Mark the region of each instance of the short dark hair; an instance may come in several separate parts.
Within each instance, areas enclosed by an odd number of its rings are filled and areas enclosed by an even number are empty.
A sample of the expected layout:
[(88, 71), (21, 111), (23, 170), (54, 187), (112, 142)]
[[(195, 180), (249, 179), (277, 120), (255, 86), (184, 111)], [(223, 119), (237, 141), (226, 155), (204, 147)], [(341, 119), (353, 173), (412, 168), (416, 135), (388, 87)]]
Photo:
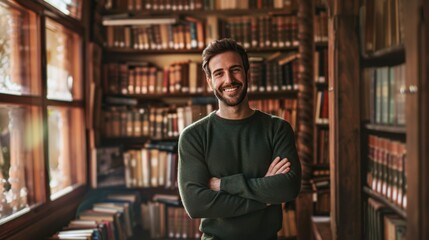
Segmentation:
[(225, 39), (216, 40), (208, 44), (208, 45), (204, 50), (202, 54), (202, 60), (203, 58), (202, 67), (207, 77), (211, 77), (211, 73), (208, 64), (211, 58), (221, 53), (232, 51), (237, 52), (240, 56), (242, 60), (244, 69), (246, 73), (249, 69), (249, 62), (247, 53), (245, 49), (239, 44), (234, 40), (229, 38), (223, 38)]

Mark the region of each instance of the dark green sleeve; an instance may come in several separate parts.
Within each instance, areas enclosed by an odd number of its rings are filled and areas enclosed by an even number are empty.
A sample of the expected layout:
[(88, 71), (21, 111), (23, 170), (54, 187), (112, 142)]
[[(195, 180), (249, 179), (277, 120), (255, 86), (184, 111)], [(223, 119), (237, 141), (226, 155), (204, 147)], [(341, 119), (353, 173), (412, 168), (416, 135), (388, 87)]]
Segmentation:
[(221, 190), (233, 195), (266, 203), (276, 204), (293, 200), (299, 194), (301, 183), (301, 166), (299, 161), (295, 143), (295, 139), (293, 130), (288, 122), (281, 122), (277, 128), (273, 140), (274, 145), (273, 152), (273, 156), (279, 156), (283, 158), (287, 157), (291, 164), (291, 170), (285, 174), (278, 174), (273, 176), (247, 179), (242, 173), (221, 178)]
[(266, 204), (253, 200), (229, 194), (225, 192), (218, 191), (214, 191), (208, 188), (208, 184), (211, 177), (204, 160), (202, 141), (193, 135), (186, 130), (181, 135), (179, 141), (179, 154), (178, 177), (179, 190), (184, 206), (191, 218), (209, 218), (228, 217), (239, 216), (266, 208)]

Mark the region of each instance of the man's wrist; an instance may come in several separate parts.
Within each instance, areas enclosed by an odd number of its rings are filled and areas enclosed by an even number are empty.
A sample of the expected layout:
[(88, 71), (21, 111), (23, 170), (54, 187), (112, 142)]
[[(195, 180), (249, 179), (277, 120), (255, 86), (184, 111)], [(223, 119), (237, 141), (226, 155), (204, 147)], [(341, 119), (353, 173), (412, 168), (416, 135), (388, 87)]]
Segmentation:
[(212, 177), (209, 182), (209, 188), (214, 191), (220, 191), (220, 190), (221, 179), (220, 178)]

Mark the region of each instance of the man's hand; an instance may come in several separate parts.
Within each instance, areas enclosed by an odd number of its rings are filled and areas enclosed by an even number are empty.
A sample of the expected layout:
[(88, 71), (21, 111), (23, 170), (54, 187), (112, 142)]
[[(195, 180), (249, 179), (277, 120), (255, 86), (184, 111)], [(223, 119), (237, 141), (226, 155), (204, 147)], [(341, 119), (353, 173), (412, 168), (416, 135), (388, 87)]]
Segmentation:
[[(291, 165), (287, 158), (281, 159), (279, 158), (281, 157), (276, 157), (271, 164), (266, 174), (265, 173), (265, 177), (270, 176), (272, 176), (278, 174), (284, 174), (290, 171), (290, 165)], [(212, 177), (209, 181), (209, 188), (214, 191), (220, 191), (220, 178)]]
[(209, 188), (214, 191), (220, 191), (220, 179), (215, 177), (212, 177), (209, 181)]
[(272, 176), (278, 174), (284, 174), (290, 171), (290, 165), (291, 165), (287, 158), (284, 158), (280, 160), (280, 157), (276, 157), (271, 164), (266, 174), (265, 173), (265, 177), (270, 176)]

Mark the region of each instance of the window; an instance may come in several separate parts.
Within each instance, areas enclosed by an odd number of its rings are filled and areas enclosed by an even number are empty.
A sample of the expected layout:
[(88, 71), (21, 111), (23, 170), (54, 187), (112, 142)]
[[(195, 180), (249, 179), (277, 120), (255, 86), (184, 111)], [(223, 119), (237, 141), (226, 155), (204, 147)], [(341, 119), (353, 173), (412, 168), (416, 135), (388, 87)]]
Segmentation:
[(81, 57), (79, 53), (81, 48), (80, 38), (77, 34), (72, 32), (61, 25), (47, 18), (46, 25), (47, 64), (47, 77), (48, 85), (47, 98), (50, 99), (70, 101), (74, 99), (77, 100), (82, 99), (82, 86), (80, 76), (81, 69), (80, 68)]
[(85, 141), (84, 134), (84, 121), (83, 112), (81, 108), (48, 107), (48, 114), (49, 148), (49, 171), (50, 175), (49, 180), (49, 184), (51, 191), (51, 199), (55, 199), (72, 190), (74, 185), (85, 182), (85, 177), (86, 173), (85, 162), (79, 161), (79, 159), (85, 159), (85, 148), (83, 144)]
[(46, 0), (44, 1), (50, 4), (59, 10), (63, 13), (72, 17), (79, 19), (81, 18), (81, 1), (77, 0)]
[(38, 203), (44, 201), (44, 185), (43, 178), (44, 174), (43, 167), (43, 156), (42, 147), (43, 143), (42, 128), (41, 112), (39, 107), (30, 107), (15, 105), (0, 104), (0, 204), (0, 223), (7, 217)]
[(60, 197), (67, 201), (67, 195), (80, 186), (84, 186), (87, 182), (86, 157), (85, 121), (83, 90), (83, 59), (82, 55), (84, 30), (82, 26), (70, 29), (79, 22), (60, 13), (56, 8), (70, 16), (80, 18), (80, 2), (75, 0), (49, 1), (55, 8), (48, 7), (43, 0), (33, 1), (19, 1), (0, 1), (0, 202), (0, 233), (0, 238), (7, 236), (1, 228), (9, 225), (14, 218), (23, 217), (17, 221), (13, 221), (13, 230), (27, 223), (39, 215), (41, 209), (45, 210), (56, 203)]
[(25, 10), (18, 6), (10, 5), (0, 2), (0, 34), (0, 93), (5, 93), (17, 95), (40, 95), (40, 79), (35, 79), (39, 74), (39, 61), (30, 61), (38, 56), (38, 44), (35, 26), (36, 17), (34, 13)]

